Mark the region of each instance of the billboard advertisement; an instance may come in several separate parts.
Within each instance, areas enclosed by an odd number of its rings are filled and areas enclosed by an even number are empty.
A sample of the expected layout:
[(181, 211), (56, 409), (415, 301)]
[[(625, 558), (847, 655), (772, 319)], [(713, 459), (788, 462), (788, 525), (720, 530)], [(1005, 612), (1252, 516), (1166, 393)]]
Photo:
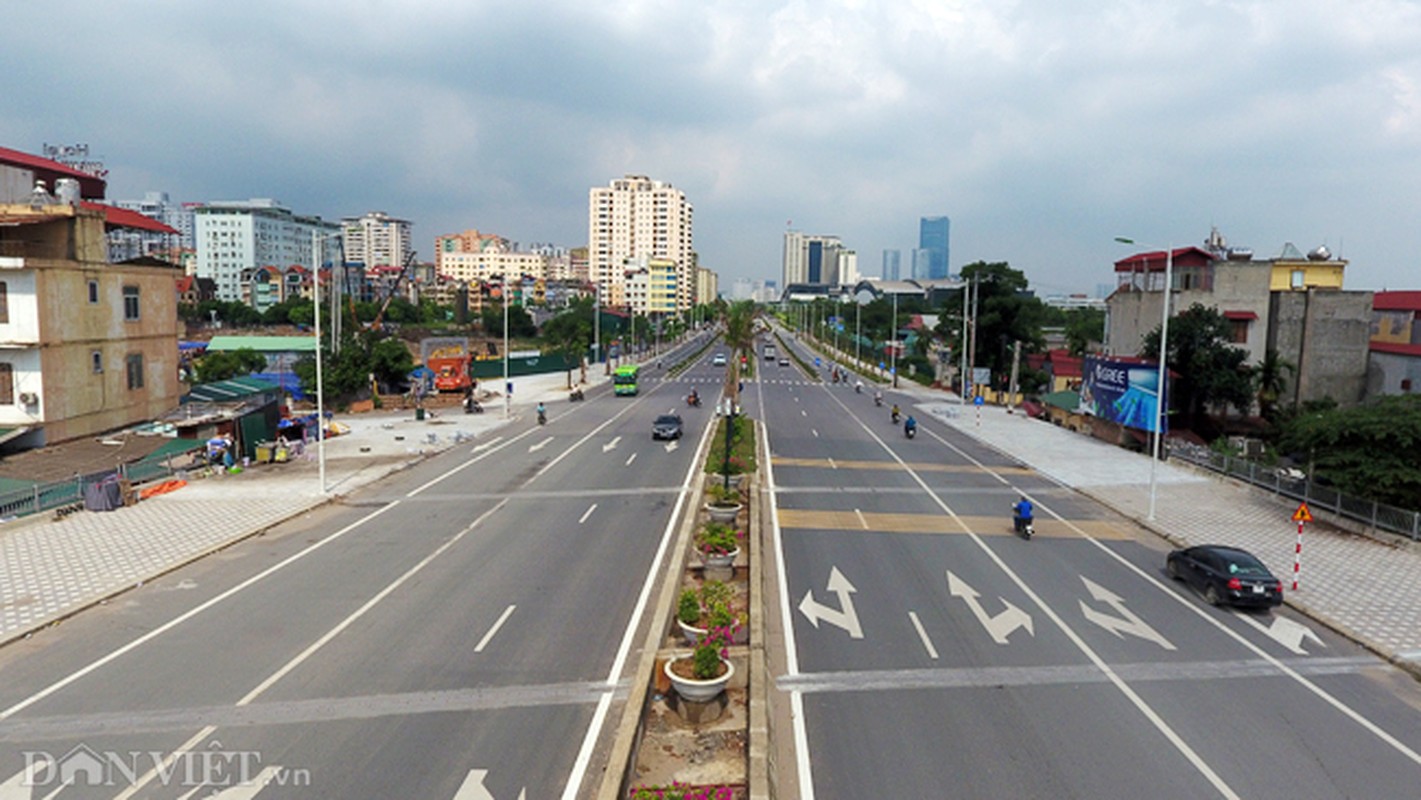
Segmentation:
[(1103, 357), (1085, 356), (1081, 400), (1081, 411), (1128, 427), (1150, 432), (1156, 431), (1157, 412), (1159, 371), (1158, 365), (1147, 362), (1117, 360)]

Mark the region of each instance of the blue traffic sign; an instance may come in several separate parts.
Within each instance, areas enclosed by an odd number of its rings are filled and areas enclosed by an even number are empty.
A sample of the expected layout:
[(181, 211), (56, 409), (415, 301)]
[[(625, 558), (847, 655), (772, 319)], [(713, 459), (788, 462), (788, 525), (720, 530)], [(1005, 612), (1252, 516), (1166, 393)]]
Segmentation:
[(984, 403), (984, 399), (981, 395), (977, 395), (974, 399), (974, 405), (978, 406), (982, 406)]

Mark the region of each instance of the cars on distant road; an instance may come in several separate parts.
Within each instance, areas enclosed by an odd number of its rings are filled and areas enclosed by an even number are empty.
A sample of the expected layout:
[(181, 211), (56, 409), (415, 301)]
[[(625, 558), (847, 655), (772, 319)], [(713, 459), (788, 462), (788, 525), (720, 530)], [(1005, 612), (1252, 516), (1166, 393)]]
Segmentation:
[(716, 353), (712, 360), (712, 366), (727, 366), (727, 356), (723, 353)]
[(1201, 545), (1172, 551), (1167, 557), (1166, 570), (1171, 577), (1184, 582), (1203, 594), (1204, 599), (1212, 605), (1262, 606), (1275, 607), (1283, 603), (1283, 589), (1281, 581), (1275, 577), (1261, 561), (1245, 550), (1223, 545)]
[(785, 366), (789, 366), (790, 362), (788, 358), (780, 357), (778, 362), (779, 366), (783, 367)]
[(677, 414), (663, 414), (655, 418), (652, 428), (653, 440), (666, 439), (680, 439), (683, 433), (683, 419)]

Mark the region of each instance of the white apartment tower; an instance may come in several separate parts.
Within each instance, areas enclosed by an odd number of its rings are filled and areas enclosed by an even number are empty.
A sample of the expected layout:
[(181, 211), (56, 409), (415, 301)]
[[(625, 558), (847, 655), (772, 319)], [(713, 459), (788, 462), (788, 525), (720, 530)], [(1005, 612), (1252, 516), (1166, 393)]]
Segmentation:
[(272, 267), (282, 270), (294, 265), (311, 268), (315, 261), (316, 235), (322, 249), (322, 262), (338, 261), (339, 244), (330, 241), (340, 237), (341, 227), (314, 217), (297, 216), (271, 199), (253, 199), (246, 201), (214, 202), (197, 207), (194, 211), (194, 234), (196, 254), (196, 276), (214, 279), (218, 299), (229, 302), (243, 300), (243, 285), (249, 280), (251, 271), (261, 267)]
[(695, 281), (692, 247), (692, 208), (684, 193), (667, 183), (636, 175), (629, 175), (613, 181), (607, 187), (591, 188), (589, 198), (589, 248), (588, 259), (590, 278), (599, 284), (604, 297), (620, 296), (629, 258), (644, 257), (670, 261), (676, 265), (676, 309), (689, 309), (693, 301)]
[(411, 223), (405, 220), (393, 218), (384, 212), (374, 211), (357, 218), (346, 218), (342, 220), (345, 261), (363, 263), (367, 268), (378, 266), (403, 266), (411, 251)]

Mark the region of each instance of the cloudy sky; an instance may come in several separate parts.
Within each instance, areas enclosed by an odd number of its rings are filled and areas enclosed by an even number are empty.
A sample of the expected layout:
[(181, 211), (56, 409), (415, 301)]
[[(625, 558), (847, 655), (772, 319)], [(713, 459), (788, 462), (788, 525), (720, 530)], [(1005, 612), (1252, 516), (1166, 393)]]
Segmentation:
[(695, 247), (721, 278), (779, 278), (784, 229), (836, 235), (859, 253), (861, 272), (877, 275), (884, 248), (914, 248), (921, 215), (951, 216), (951, 269), (979, 260), (1008, 261), (1041, 293), (1095, 292), (1129, 250), (1111, 240), (1119, 234), (1159, 246), (1201, 243), (1214, 225), (1234, 244), (1270, 257), (1290, 241), (1305, 251), (1322, 244), (1348, 260), (1347, 289), (1421, 288), (1421, 5), (1400, 0), (1165, 0), (1136, 2), (969, 0), (619, 0), (613, 3), (466, 0), (218, 2), (1, 0), (0, 55), (6, 77), (0, 92), (0, 145), (37, 153), (46, 144), (86, 143), (108, 169), (110, 199), (136, 198), (153, 189), (182, 202), (274, 197), (294, 211), (333, 219), (379, 209), (415, 222), (416, 249), (431, 258), (433, 236), (475, 228), (524, 242), (586, 243), (588, 190), (628, 173), (649, 175), (684, 189), (695, 208)]

